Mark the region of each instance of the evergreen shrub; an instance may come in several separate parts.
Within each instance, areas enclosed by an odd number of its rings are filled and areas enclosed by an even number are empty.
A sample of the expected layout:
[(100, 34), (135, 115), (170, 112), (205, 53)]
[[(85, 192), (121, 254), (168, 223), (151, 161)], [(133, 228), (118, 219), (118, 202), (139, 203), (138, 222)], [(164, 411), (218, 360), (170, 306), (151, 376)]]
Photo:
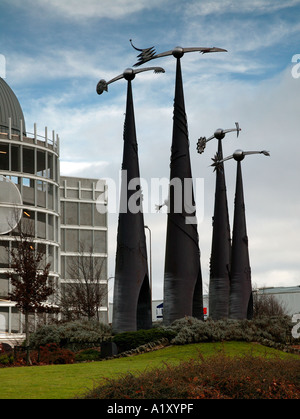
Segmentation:
[(169, 326), (162, 326), (164, 330), (175, 332), (176, 336), (170, 342), (177, 345), (191, 343), (225, 341), (231, 340), (248, 342), (257, 341), (271, 346), (291, 344), (294, 340), (291, 333), (293, 324), (288, 316), (275, 316), (273, 317), (266, 317), (256, 318), (252, 320), (233, 320), (229, 319), (216, 321), (209, 318), (207, 321), (202, 321), (192, 317), (186, 317), (175, 321)]
[(120, 333), (116, 335), (111, 340), (117, 345), (119, 353), (133, 349), (151, 342), (157, 341), (161, 339), (166, 338), (170, 340), (176, 336), (176, 331), (171, 330), (163, 328), (151, 328), (153, 329), (144, 330), (144, 329), (134, 332), (126, 332)]
[(36, 332), (31, 335), (30, 343), (32, 348), (39, 348), (40, 346), (44, 346), (50, 343), (56, 343), (61, 347), (76, 351), (86, 347), (94, 346), (93, 344), (99, 343), (105, 338), (111, 335), (111, 329), (108, 325), (94, 321), (82, 320), (84, 321), (75, 321), (63, 323), (41, 326), (43, 327), (38, 328)]
[(92, 361), (96, 361), (101, 359), (101, 354), (99, 350), (100, 349), (90, 348), (89, 349), (85, 349), (78, 352), (75, 356), (75, 361), (77, 362)]

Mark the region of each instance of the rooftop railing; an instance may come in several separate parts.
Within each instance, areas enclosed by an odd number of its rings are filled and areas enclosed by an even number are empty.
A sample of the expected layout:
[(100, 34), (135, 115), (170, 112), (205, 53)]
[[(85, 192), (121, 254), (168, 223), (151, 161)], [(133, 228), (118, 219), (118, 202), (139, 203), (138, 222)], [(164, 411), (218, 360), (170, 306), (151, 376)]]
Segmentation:
[(44, 135), (37, 134), (37, 125), (38, 124), (34, 123), (34, 132), (32, 133), (26, 131), (26, 135), (24, 135), (23, 125), (23, 121), (20, 119), (20, 134), (13, 133), (12, 123), (11, 122), (11, 118), (9, 118), (8, 132), (2, 132), (0, 127), (0, 136), (6, 136), (10, 140), (18, 140), (22, 142), (38, 144), (42, 143), (46, 147), (50, 147), (51, 149), (59, 154), (59, 137), (57, 133), (56, 135), (54, 129), (50, 135), (49, 135), (47, 126), (44, 130)]

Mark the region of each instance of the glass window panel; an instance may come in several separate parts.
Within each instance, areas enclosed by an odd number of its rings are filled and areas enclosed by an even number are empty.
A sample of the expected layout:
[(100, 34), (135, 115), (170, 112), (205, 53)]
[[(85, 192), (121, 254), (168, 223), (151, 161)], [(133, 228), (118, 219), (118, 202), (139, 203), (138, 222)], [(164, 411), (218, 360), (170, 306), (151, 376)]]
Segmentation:
[(48, 208), (50, 209), (54, 209), (54, 188), (53, 184), (50, 184), (49, 182), (48, 187)]
[(107, 236), (106, 231), (94, 231), (94, 246), (95, 250), (94, 251), (98, 253), (106, 253), (107, 251)]
[(35, 173), (39, 176), (45, 176), (46, 162), (46, 153), (43, 151), (37, 150), (37, 173)]
[(18, 309), (13, 307), (11, 311), (11, 331), (12, 333), (16, 333), (20, 332), (21, 328), (21, 322), (20, 313)]
[(51, 179), (54, 179), (53, 172), (53, 155), (50, 153), (48, 153), (48, 162), (47, 173), (47, 177)]
[[(99, 227), (102, 226), (106, 226), (107, 221), (106, 220), (106, 215), (107, 207), (106, 205), (97, 203), (94, 208), (94, 225)], [(99, 208), (102, 212), (102, 213), (97, 210), (97, 207), (100, 207), (101, 205), (101, 208)]]
[(7, 307), (0, 307), (0, 332), (5, 333), (7, 333), (9, 330), (9, 308)]
[(37, 180), (37, 205), (44, 208), (46, 207), (46, 193), (45, 189), (46, 187), (46, 183), (40, 180)]
[(9, 288), (9, 280), (7, 275), (2, 273), (0, 275), (0, 298), (6, 297), (8, 296)]
[(36, 182), (32, 179), (27, 178), (23, 178), (22, 181), (23, 186), (22, 187), (23, 193), (22, 191), (23, 202), (24, 204), (35, 205), (35, 193), (34, 182)]
[(92, 226), (92, 204), (86, 203), (80, 203), (80, 225), (88, 225)]
[(85, 190), (81, 190), (81, 199), (93, 199), (93, 192), (88, 190), (89, 191)]
[(50, 246), (49, 244), (48, 249), (48, 263), (50, 263), (51, 264), (50, 269), (52, 271), (56, 270), (55, 269), (54, 262), (54, 250), (53, 246)]
[(0, 170), (9, 170), (9, 149), (8, 145), (4, 144), (0, 144)]
[(11, 170), (14, 171), (20, 172), (21, 171), (20, 164), (20, 147), (12, 145), (11, 146)]
[(47, 262), (46, 261), (46, 245), (42, 243), (38, 243), (37, 246), (37, 251), (41, 253), (43, 257), (42, 258), (41, 262), (40, 263), (40, 267), (43, 268)]
[(61, 201), (60, 204), (60, 216), (61, 224), (65, 224), (65, 202)]
[(65, 202), (65, 214), (66, 224), (74, 225), (78, 225), (78, 203), (70, 202)]
[(65, 251), (72, 252), (77, 252), (78, 250), (78, 241), (79, 243), (78, 236), (78, 230), (68, 229), (66, 229), (65, 238)]
[(0, 241), (0, 268), (6, 268), (8, 267), (9, 255), (9, 242), (7, 241)]
[(61, 256), (61, 278), (65, 278), (65, 256)]
[(58, 159), (55, 155), (54, 158), (54, 178), (53, 178), (56, 182), (58, 179)]
[(74, 256), (68, 256), (65, 258), (66, 268), (65, 266), (66, 271), (65, 274), (65, 279), (78, 279), (78, 272), (76, 275), (76, 269), (78, 266), (78, 257)]
[(37, 213), (37, 237), (45, 239), (46, 237), (46, 214), (42, 213)]
[(34, 150), (30, 148), (23, 147), (23, 172), (26, 173), (34, 174)]
[(52, 240), (53, 242), (54, 238), (54, 216), (50, 214), (48, 214), (48, 240)]
[(80, 243), (82, 247), (85, 252), (90, 252), (91, 248), (93, 252), (93, 235), (91, 230), (80, 230)]

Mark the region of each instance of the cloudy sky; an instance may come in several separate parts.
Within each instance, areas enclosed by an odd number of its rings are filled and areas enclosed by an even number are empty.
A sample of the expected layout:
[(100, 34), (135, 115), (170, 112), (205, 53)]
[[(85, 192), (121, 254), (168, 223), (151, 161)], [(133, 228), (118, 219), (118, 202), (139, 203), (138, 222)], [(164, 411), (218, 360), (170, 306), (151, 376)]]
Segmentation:
[[(254, 286), (287, 286), (300, 285), (300, 259), (299, 128), (300, 56), (300, 0), (244, 0), (239, 2), (231, 0), (138, 0), (10, 0), (0, 0), (0, 72), (19, 98), (25, 117), (27, 131), (33, 132), (33, 123), (37, 123), (39, 133), (43, 134), (45, 126), (59, 134), (61, 142), (61, 173), (65, 175), (113, 179), (118, 186), (122, 155), (122, 141), (127, 83), (123, 79), (109, 86), (109, 91), (100, 96), (96, 94), (96, 83), (102, 78), (109, 80), (136, 62), (136, 51), (132, 49), (129, 39), (139, 48), (154, 46), (159, 53), (179, 45), (185, 47), (198, 46), (226, 48), (229, 52), (201, 55), (197, 53), (186, 54), (182, 59), (182, 67), (193, 176), (196, 184), (197, 211), (204, 290), (208, 290), (215, 174), (210, 166), (217, 144), (215, 140), (208, 143), (203, 155), (196, 154), (196, 143), (200, 136), (210, 136), (218, 128), (232, 128), (237, 120), (242, 130), (238, 139), (234, 133), (228, 134), (223, 143), (224, 155), (230, 155), (237, 147), (246, 150), (270, 150), (271, 157), (256, 155), (247, 157), (242, 163), (252, 277)], [(133, 81), (133, 90), (141, 175), (149, 186), (152, 178), (168, 179), (169, 171), (175, 72), (175, 60), (172, 56), (151, 62), (165, 68), (165, 74), (142, 73)], [(155, 212), (156, 197), (150, 187), (144, 222), (151, 228), (152, 236), (153, 297), (161, 300), (163, 293), (164, 256), (167, 214)], [(109, 276), (114, 276), (115, 246), (117, 227), (117, 214), (111, 213), (109, 217)], [(226, 163), (226, 177), (231, 226), (233, 215), (236, 162), (231, 160)], [(111, 203), (117, 197), (109, 195)]]

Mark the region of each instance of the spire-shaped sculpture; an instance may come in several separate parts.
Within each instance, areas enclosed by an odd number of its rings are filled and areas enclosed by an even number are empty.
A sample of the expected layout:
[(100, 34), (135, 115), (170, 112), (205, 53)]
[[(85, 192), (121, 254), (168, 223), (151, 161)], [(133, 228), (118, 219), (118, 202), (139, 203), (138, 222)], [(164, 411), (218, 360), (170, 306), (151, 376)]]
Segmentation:
[[(221, 162), (216, 172), (215, 197), (213, 221), (212, 246), (211, 250), (210, 269), (209, 298), (209, 315), (212, 319), (217, 320), (228, 317), (229, 309), (230, 277), (231, 245), (230, 228), (225, 177), (224, 166)], [(214, 138), (218, 140), (218, 150), (217, 155), (219, 160), (223, 159), (222, 141), (228, 132), (237, 131), (237, 137), (240, 130), (238, 122), (235, 129), (219, 129), (209, 138), (202, 137), (198, 140), (197, 149), (200, 154), (204, 151), (207, 142)]]
[(249, 257), (245, 210), (241, 164), (241, 162), (246, 155), (255, 154), (263, 154), (269, 157), (269, 152), (265, 151), (251, 151), (245, 152), (241, 150), (237, 150), (231, 155), (220, 161), (217, 156), (214, 160), (213, 166), (217, 167), (225, 161), (234, 158), (237, 162), (236, 187), (235, 195), (234, 216), (232, 240), (231, 274), (230, 291), (229, 318), (236, 319), (251, 319), (253, 315), (253, 300), (252, 295), (251, 272)]
[[(107, 90), (107, 86), (114, 81), (124, 78), (128, 81), (126, 111), (123, 139), (124, 139), (123, 154), (121, 191), (117, 241), (115, 277), (113, 304), (113, 332), (118, 333), (128, 331), (134, 331), (138, 329), (146, 329), (152, 327), (151, 302), (151, 294), (149, 280), (146, 245), (141, 197), (138, 152), (131, 82), (137, 73), (149, 70), (157, 72), (165, 72), (161, 67), (153, 67), (138, 70), (126, 69), (124, 73), (107, 82), (103, 79), (98, 82), (97, 89), (98, 95)], [(129, 189), (129, 184), (134, 179), (136, 190)]]
[[(165, 257), (164, 290), (164, 324), (170, 324), (175, 320), (187, 316), (192, 316), (203, 320), (202, 273), (201, 275), (199, 240), (198, 236), (196, 215), (192, 182), (187, 121), (185, 110), (184, 96), (180, 60), (185, 53), (198, 51), (204, 53), (226, 51), (218, 48), (206, 48), (202, 47), (188, 48), (177, 47), (164, 53), (156, 54), (154, 48), (138, 49), (133, 47), (140, 52), (139, 60), (134, 66), (138, 66), (153, 59), (172, 55), (177, 59), (176, 70), (175, 95), (173, 117), (173, 129), (171, 153), (169, 199), (167, 229)], [(187, 202), (187, 194), (192, 202)]]

